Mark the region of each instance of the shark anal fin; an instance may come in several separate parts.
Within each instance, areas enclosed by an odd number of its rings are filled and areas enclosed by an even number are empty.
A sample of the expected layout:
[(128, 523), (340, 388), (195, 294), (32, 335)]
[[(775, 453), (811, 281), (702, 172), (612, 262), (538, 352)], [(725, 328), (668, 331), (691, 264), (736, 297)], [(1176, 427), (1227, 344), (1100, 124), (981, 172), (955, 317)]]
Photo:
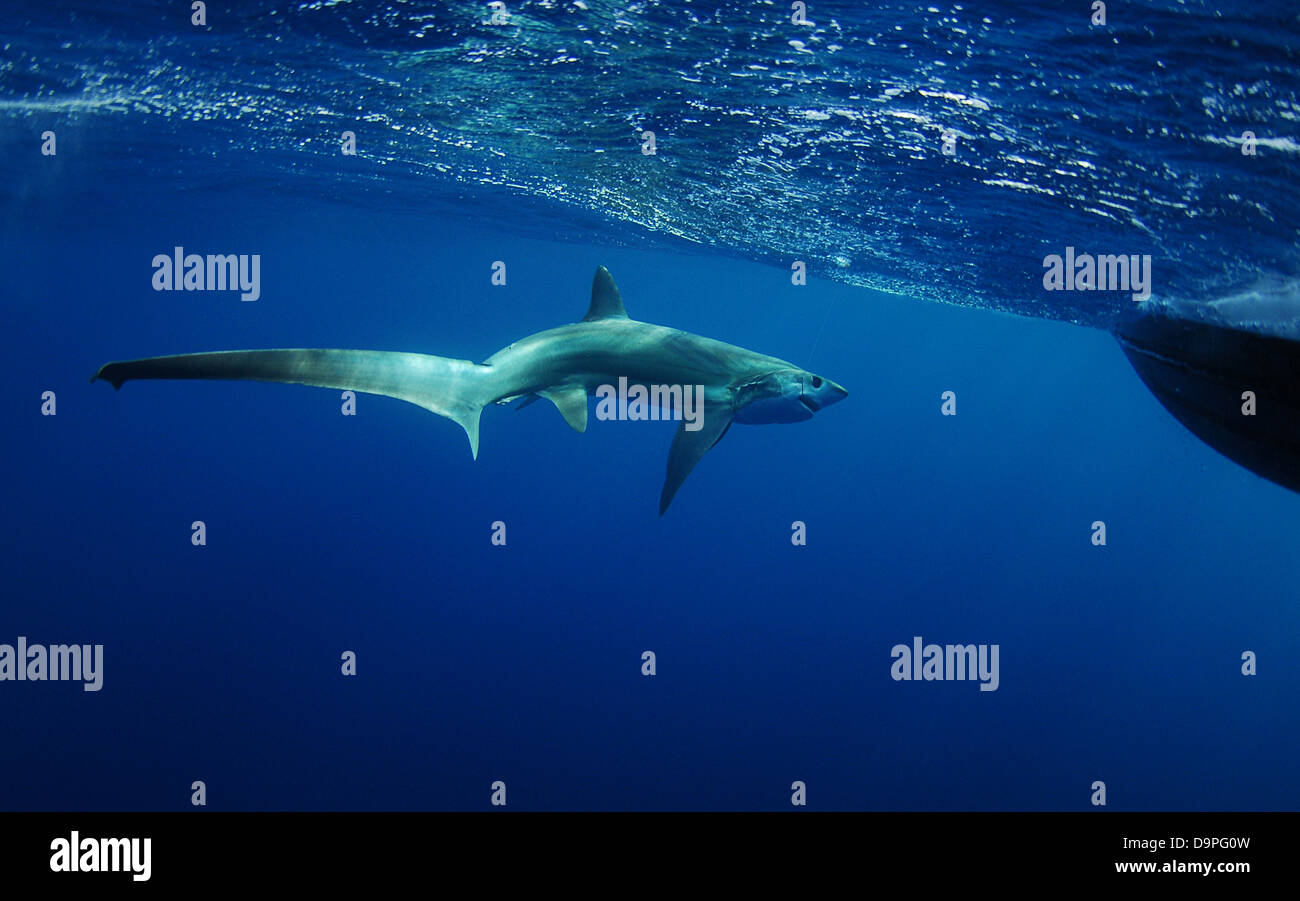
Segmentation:
[(679, 426), (669, 453), (666, 476), (660, 498), (659, 513), (663, 515), (680, 487), (700, 459), (722, 439), (732, 423), (732, 412), (729, 404), (706, 402), (703, 411), (701, 426), (696, 432), (687, 429), (688, 422), (684, 419)]
[(593, 281), (590, 306), (582, 321), (587, 322), (610, 318), (629, 319), (628, 315), (623, 304), (619, 290), (610, 273), (605, 267), (601, 266), (596, 271)]
[(588, 413), (587, 392), (583, 385), (568, 385), (566, 386), (557, 386), (538, 392), (539, 395), (551, 401), (559, 411), (569, 426), (579, 433), (584, 433), (587, 426)]

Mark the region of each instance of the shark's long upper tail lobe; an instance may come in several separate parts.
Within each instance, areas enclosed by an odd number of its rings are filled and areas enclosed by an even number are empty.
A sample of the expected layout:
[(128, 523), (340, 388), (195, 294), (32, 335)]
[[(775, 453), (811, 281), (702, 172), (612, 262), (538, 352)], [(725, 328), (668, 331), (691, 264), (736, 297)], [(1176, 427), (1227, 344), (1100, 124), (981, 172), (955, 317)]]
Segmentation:
[(458, 422), (465, 429), (475, 458), (478, 450), (481, 408), (497, 399), (490, 367), (468, 361), (415, 353), (333, 349), (275, 349), (267, 350), (232, 351), (165, 356), (105, 364), (92, 379), (108, 380), (116, 389), (131, 379), (192, 379), (253, 380), (299, 384), (383, 395), (401, 399)]

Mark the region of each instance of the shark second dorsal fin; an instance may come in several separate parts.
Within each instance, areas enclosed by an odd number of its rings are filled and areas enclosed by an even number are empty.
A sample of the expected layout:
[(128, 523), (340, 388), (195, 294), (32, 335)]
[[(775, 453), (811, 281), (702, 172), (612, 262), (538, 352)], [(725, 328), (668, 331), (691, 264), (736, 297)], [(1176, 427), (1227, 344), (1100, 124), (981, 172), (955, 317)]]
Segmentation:
[(629, 318), (624, 306), (617, 286), (612, 276), (605, 267), (601, 266), (596, 271), (593, 281), (590, 307), (581, 321), (586, 322), (612, 318), (623, 319)]

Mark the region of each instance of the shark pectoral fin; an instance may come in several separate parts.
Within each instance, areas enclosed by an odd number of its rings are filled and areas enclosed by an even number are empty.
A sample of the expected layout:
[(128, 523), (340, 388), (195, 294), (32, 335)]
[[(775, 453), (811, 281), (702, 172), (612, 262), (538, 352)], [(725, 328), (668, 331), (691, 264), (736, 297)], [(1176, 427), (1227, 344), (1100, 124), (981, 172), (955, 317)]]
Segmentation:
[(551, 401), (559, 411), (569, 426), (579, 433), (584, 433), (587, 426), (588, 411), (587, 392), (583, 385), (568, 385), (566, 386), (557, 386), (538, 392), (539, 395)]
[(732, 421), (732, 412), (729, 404), (705, 403), (699, 430), (691, 431), (687, 429), (688, 421), (684, 419), (678, 428), (669, 454), (666, 477), (661, 494), (659, 512), (662, 516), (682, 484), (698, 462), (709, 450), (719, 442), (729, 428)]

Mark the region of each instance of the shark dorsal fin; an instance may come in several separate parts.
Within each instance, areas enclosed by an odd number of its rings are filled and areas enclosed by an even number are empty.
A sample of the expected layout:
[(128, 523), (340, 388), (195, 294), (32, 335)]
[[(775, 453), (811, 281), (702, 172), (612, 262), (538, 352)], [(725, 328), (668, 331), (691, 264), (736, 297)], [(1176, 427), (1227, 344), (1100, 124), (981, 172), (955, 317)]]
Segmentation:
[(582, 321), (587, 322), (613, 318), (622, 319), (628, 318), (617, 286), (612, 276), (606, 268), (601, 266), (596, 271), (593, 281), (590, 306)]

